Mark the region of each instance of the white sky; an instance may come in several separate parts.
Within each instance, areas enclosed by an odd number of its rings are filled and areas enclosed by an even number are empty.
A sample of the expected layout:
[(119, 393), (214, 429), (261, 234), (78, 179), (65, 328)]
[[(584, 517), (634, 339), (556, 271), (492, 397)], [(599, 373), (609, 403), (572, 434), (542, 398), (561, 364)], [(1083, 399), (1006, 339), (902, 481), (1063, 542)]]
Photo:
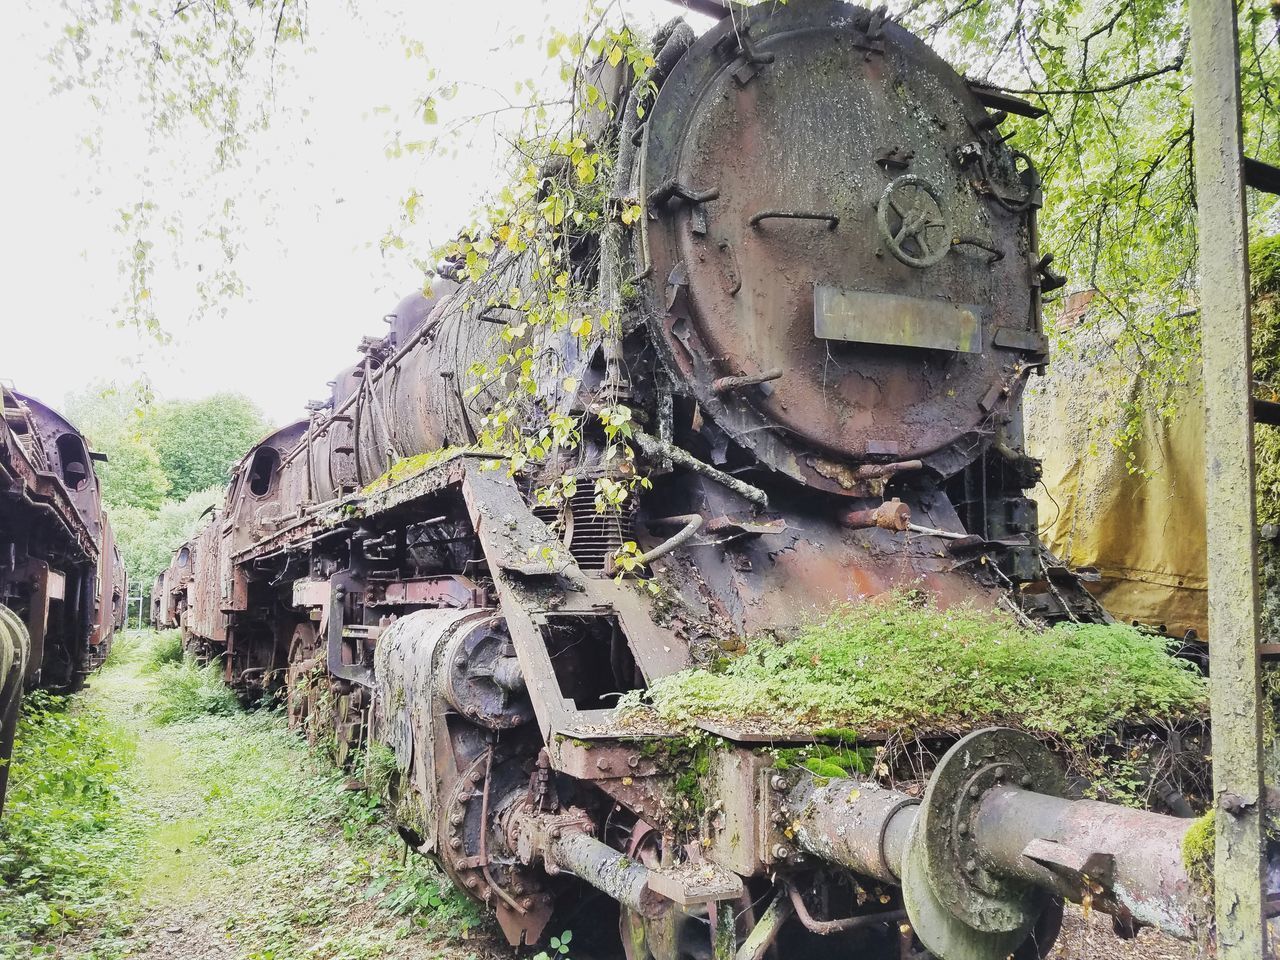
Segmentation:
[[(62, 20), (58, 3), (22, 0), (7, 12), (0, 47), (4, 139), (0, 155), (0, 278), (4, 283), (0, 321), (0, 377), (54, 405), (95, 378), (127, 383), (144, 372), (162, 399), (189, 398), (227, 389), (246, 393), (279, 425), (302, 415), (304, 401), (326, 395), (325, 381), (354, 360), (359, 337), (385, 332), (381, 318), (422, 279), (403, 258), (384, 258), (378, 243), (411, 187), (424, 193), (424, 257), (429, 244), (451, 238), (494, 178), (497, 149), (490, 129), (453, 156), (389, 161), (384, 150), (424, 83), (425, 63), (405, 57), (401, 36), (421, 40), (441, 79), (464, 82), (456, 99), (440, 106), (441, 122), (491, 107), (500, 93), (514, 98), (513, 83), (545, 68), (545, 50), (538, 41), (550, 22), (573, 24), (580, 18), (584, 0), (473, 0), (461, 5), (424, 0), (361, 4), (311, 0), (311, 52), (290, 54), (295, 73), (284, 80), (278, 95), (286, 116), (247, 156), (241, 176), (269, 200), (240, 206), (244, 249), (237, 262), (248, 294), (231, 302), (225, 318), (212, 314), (193, 324), (180, 292), (193, 278), (170, 267), (173, 251), (158, 250), (157, 302), (173, 344), (160, 348), (130, 329), (118, 329), (111, 314), (126, 284), (118, 269), (118, 208), (134, 200), (139, 164), (152, 169), (161, 206), (177, 202), (171, 171), (207, 163), (207, 147), (163, 145), (163, 156), (148, 155), (129, 88), (100, 112), (87, 108), (81, 95), (53, 95), (47, 54)], [(636, 23), (660, 24), (679, 9), (663, 0), (625, 0), (623, 7)], [(93, 158), (81, 143), (86, 132), (101, 126), (103, 153)], [(425, 138), (437, 130), (405, 118), (406, 139)], [(198, 204), (185, 210), (188, 235), (203, 215)], [(178, 256), (195, 263), (200, 251), (188, 246)]]

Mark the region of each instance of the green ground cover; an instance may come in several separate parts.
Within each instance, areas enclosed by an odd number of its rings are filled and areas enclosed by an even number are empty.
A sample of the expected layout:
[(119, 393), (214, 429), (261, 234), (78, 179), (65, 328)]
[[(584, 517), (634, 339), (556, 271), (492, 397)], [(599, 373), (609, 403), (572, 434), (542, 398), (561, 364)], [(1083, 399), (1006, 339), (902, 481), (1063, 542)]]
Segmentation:
[(148, 634), (121, 643), (122, 654), (92, 679), (92, 689), (70, 701), (38, 696), (29, 701), (13, 771), (12, 791), (0, 829), (0, 958), (207, 960), (377, 960), (381, 958), (464, 958), (486, 954), (480, 915), (422, 857), (407, 857), (376, 800), (288, 731), (276, 711), (243, 712), (219, 698), (207, 672), (174, 660), (163, 638)]

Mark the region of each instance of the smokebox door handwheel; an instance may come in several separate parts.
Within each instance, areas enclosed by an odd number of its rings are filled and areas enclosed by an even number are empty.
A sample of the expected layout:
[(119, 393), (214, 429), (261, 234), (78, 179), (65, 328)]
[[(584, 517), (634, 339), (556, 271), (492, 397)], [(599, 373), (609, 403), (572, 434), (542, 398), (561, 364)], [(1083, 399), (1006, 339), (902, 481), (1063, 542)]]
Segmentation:
[(877, 224), (883, 244), (899, 260), (910, 267), (923, 268), (937, 264), (951, 249), (951, 222), (936, 189), (924, 178), (905, 174), (891, 182), (886, 188), (877, 207)]

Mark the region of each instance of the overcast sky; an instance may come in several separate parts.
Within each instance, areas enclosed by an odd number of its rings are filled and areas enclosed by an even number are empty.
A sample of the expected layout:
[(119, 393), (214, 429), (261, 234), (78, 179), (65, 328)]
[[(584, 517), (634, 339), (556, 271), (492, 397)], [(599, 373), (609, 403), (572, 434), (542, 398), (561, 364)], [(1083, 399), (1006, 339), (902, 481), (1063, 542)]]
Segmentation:
[[(244, 248), (236, 263), (249, 291), (226, 312), (192, 323), (180, 291), (189, 288), (199, 253), (180, 249), (181, 271), (168, 266), (171, 250), (158, 249), (157, 300), (173, 343), (163, 347), (113, 323), (112, 308), (122, 297), (118, 208), (135, 200), (138, 165), (151, 169), (162, 209), (177, 204), (182, 167), (207, 163), (207, 146), (162, 144), (162, 155), (148, 155), (131, 88), (117, 90), (101, 110), (90, 109), (80, 95), (53, 94), (47, 54), (62, 23), (56, 4), (23, 0), (6, 10), (6, 28), (0, 36), (0, 86), (5, 92), (5, 148), (0, 153), (0, 275), (5, 278), (0, 328), (0, 377), (55, 406), (91, 380), (129, 382), (144, 373), (162, 399), (197, 397), (224, 389), (246, 393), (277, 425), (302, 416), (304, 401), (326, 395), (325, 381), (353, 360), (360, 336), (385, 332), (381, 318), (422, 279), (403, 257), (386, 258), (378, 244), (410, 187), (423, 191), (426, 214), (418, 239), (447, 240), (497, 176), (492, 126), (450, 155), (419, 161), (389, 161), (385, 149), (399, 126), (410, 139), (432, 134), (409, 116), (413, 95), (424, 88), (424, 61), (406, 58), (401, 36), (419, 39), (442, 79), (462, 81), (458, 97), (441, 108), (442, 123), (515, 97), (513, 83), (545, 68), (545, 50), (538, 41), (551, 21), (573, 25), (581, 15), (583, 0), (471, 0), (463, 5), (409, 0), (360, 5), (311, 0), (311, 50), (290, 54), (293, 71), (278, 88), (281, 122), (250, 151), (240, 176), (268, 200), (240, 205)], [(668, 19), (677, 9), (662, 0), (625, 0), (628, 16), (650, 25)], [(102, 151), (93, 157), (82, 143), (86, 133), (102, 129)], [(198, 225), (188, 222), (186, 244)]]

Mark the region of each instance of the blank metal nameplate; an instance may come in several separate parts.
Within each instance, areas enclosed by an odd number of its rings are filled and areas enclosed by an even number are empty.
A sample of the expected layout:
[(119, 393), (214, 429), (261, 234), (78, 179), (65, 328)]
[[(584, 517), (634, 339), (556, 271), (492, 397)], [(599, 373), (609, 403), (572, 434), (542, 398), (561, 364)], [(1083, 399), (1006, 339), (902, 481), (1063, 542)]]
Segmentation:
[(816, 284), (814, 294), (814, 328), (816, 336), (823, 339), (970, 353), (980, 353), (983, 346), (982, 332), (984, 311), (981, 307), (886, 293), (852, 291)]

